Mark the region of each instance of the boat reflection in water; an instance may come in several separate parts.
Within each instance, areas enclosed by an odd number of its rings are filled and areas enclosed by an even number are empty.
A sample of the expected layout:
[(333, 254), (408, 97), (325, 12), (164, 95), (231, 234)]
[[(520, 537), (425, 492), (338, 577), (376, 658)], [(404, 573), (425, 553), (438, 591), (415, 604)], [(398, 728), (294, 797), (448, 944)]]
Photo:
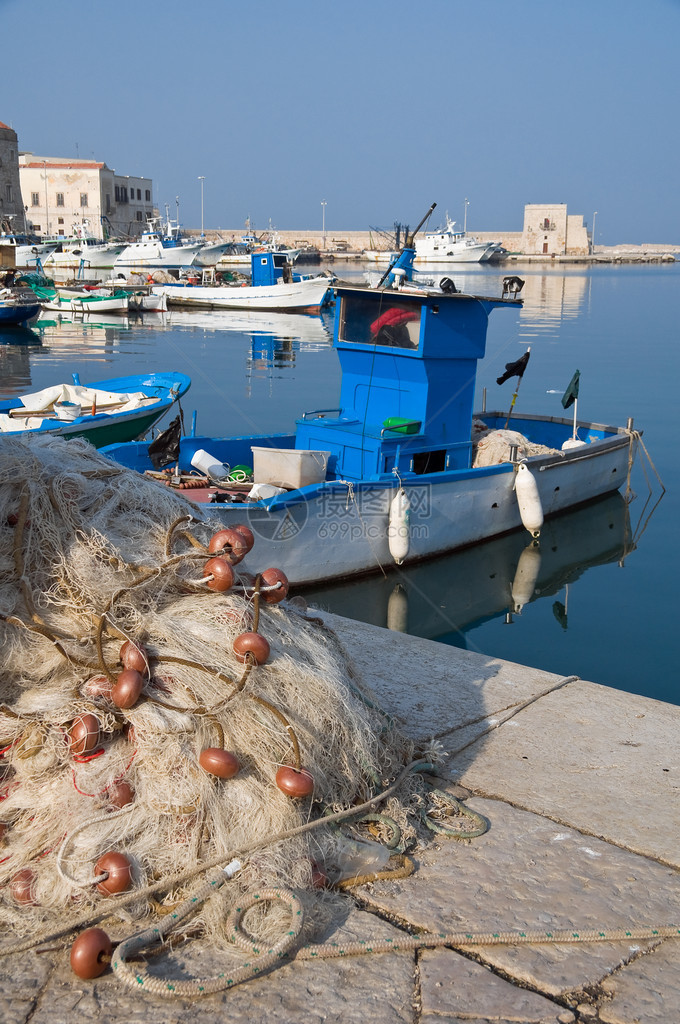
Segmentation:
[(312, 351), (331, 347), (331, 331), (327, 323), (321, 316), (297, 313), (278, 313), (274, 311), (180, 310), (173, 309), (164, 315), (164, 323), (169, 326), (187, 329), (215, 330), (241, 333), (256, 336), (268, 336), (275, 339), (289, 340), (297, 342), (299, 346)]
[[(539, 540), (527, 542), (527, 533), (523, 529), (458, 552), (399, 570), (392, 566), (390, 573), (340, 585), (306, 588), (303, 595), (310, 605), (347, 617), (429, 639), (441, 639), (459, 646), (465, 646), (464, 634), (486, 620), (502, 617), (511, 622), (529, 603), (554, 596), (593, 567), (623, 560), (635, 548), (631, 540), (628, 505), (618, 492), (579, 509), (545, 520)], [(553, 610), (562, 627), (566, 628), (566, 608), (561, 602), (555, 602)]]

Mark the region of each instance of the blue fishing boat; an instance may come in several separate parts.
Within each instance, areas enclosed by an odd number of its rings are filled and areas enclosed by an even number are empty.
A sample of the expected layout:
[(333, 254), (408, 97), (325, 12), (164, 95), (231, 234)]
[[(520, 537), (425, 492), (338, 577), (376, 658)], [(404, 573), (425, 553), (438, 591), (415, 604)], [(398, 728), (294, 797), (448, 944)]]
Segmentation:
[[(413, 237), (377, 287), (337, 284), (334, 337), (343, 376), (337, 408), (308, 410), (297, 420), (295, 433), (226, 437), (184, 436), (174, 440), (166, 456), (176, 484), (191, 487), (189, 512), (227, 527), (243, 522), (258, 536), (255, 558), (249, 554), (241, 565), (251, 571), (268, 564), (279, 566), (296, 585), (349, 577), (436, 556), (524, 527), (534, 540), (539, 539), (544, 518), (618, 490), (626, 481), (636, 439), (631, 423), (622, 427), (558, 418), (473, 409), (477, 363), (484, 357), (488, 319), (494, 310), (520, 307), (520, 280), (508, 277), (501, 297), (461, 294), (447, 277), (436, 287), (416, 287), (409, 279), (413, 250)], [(126, 466), (169, 480), (156, 451), (154, 463), (144, 443), (105, 448), (106, 454)], [(498, 379), (521, 378), (528, 360), (527, 352)]]
[(39, 315), (41, 307), (36, 295), (28, 288), (0, 287), (0, 326), (25, 325)]
[(191, 383), (190, 378), (180, 372), (162, 372), (121, 377), (82, 385), (77, 374), (73, 374), (73, 383), (53, 385), (38, 392), (0, 401), (0, 444), (3, 436), (26, 437), (33, 435), (55, 434), (69, 438), (84, 437), (96, 447), (128, 441), (141, 437), (186, 393)]

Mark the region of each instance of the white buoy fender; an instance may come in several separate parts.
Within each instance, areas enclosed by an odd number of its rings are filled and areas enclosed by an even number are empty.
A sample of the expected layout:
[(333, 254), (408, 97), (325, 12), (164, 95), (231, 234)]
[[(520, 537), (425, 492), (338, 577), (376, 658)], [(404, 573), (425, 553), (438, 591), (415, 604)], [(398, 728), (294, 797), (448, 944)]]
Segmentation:
[(390, 505), (388, 532), (388, 541), (390, 553), (397, 564), (401, 564), (408, 553), (409, 549), (410, 517), (410, 502), (404, 489), (400, 487)]
[(541, 565), (541, 553), (538, 541), (532, 540), (522, 552), (519, 558), (511, 589), (513, 605), (512, 611), (516, 614), (520, 614), (524, 606), (530, 602), (534, 594)]
[(544, 520), (543, 512), (537, 485), (535, 478), (524, 462), (520, 463), (517, 472), (515, 480), (515, 489), (520, 513), (523, 525), (534, 538), (538, 537)]

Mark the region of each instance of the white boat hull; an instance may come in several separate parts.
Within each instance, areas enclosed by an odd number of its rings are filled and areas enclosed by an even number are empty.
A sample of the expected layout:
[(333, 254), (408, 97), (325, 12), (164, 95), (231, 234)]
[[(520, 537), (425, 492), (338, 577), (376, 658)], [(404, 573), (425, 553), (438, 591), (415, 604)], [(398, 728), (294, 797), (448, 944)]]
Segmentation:
[(290, 283), (279, 282), (273, 285), (243, 286), (157, 285), (152, 288), (155, 295), (166, 295), (169, 305), (191, 308), (258, 310), (286, 310), (319, 309), (323, 305), (330, 283), (328, 278), (324, 275)]
[(88, 313), (127, 313), (129, 306), (128, 295), (106, 297), (90, 296), (77, 296), (59, 295), (53, 299), (40, 302), (44, 309), (67, 312)]
[(490, 257), (493, 247), (485, 243), (445, 246), (441, 251), (419, 250), (416, 243), (416, 254), (413, 261), (418, 264), (478, 263), (484, 262)]
[[(275, 565), (283, 570), (292, 583), (299, 585), (369, 573), (395, 564), (390, 552), (388, 535), (390, 504), (396, 492), (396, 482), (352, 484), (329, 482), (256, 504), (202, 504), (204, 515), (226, 526), (246, 522), (257, 536), (254, 549), (241, 564), (244, 571), (256, 572)], [(523, 526), (514, 490), (515, 470), (510, 463), (441, 474), (441, 482), (434, 483), (431, 476), (403, 482), (411, 505), (408, 552), (403, 559), (404, 565), (474, 544)], [(616, 490), (626, 481), (631, 437), (624, 431), (614, 437), (555, 455), (540, 455), (525, 460), (536, 480), (544, 515), (549, 516)]]
[(42, 263), (46, 272), (55, 271), (79, 271), (81, 267), (101, 269), (112, 269), (121, 247), (108, 244), (100, 247), (91, 246), (67, 252), (51, 252)]
[(161, 243), (132, 243), (124, 249), (115, 260), (114, 269), (119, 270), (141, 272), (156, 269), (179, 269), (191, 266), (197, 254), (201, 248), (201, 243), (170, 247), (163, 247)]

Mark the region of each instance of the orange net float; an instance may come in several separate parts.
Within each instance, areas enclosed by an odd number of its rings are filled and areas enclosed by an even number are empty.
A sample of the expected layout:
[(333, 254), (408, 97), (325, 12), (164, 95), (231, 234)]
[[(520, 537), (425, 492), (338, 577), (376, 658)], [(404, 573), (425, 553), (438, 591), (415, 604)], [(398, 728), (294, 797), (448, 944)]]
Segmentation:
[(89, 753), (97, 747), (100, 737), (100, 728), (99, 721), (95, 715), (88, 713), (84, 713), (73, 720), (68, 732), (70, 749), (73, 754)]
[(99, 892), (105, 895), (113, 895), (125, 891), (132, 886), (132, 866), (128, 857), (116, 851), (110, 851), (99, 858), (95, 866), (95, 876), (106, 873), (108, 877), (96, 884)]
[(149, 666), (148, 657), (144, 647), (131, 641), (127, 640), (121, 646), (119, 657), (121, 663), (125, 669), (131, 669), (135, 670), (143, 675), (147, 673)]
[(238, 564), (245, 556), (249, 551), (247, 538), (242, 533), (235, 529), (226, 528), (219, 531), (212, 536), (208, 545), (208, 551), (212, 554), (218, 552), (233, 565)]
[(133, 669), (126, 669), (118, 675), (116, 680), (111, 689), (111, 700), (115, 706), (121, 709), (128, 709), (134, 706), (137, 702), (141, 694), (144, 684), (144, 679), (141, 673)]
[(207, 587), (212, 590), (218, 592), (224, 592), (230, 589), (234, 581), (234, 575), (232, 567), (229, 561), (222, 557), (215, 557), (207, 560), (203, 568), (203, 574)]
[(135, 789), (128, 783), (123, 781), (119, 781), (111, 784), (106, 791), (110, 804), (119, 809), (133, 802), (135, 795)]
[(36, 877), (35, 873), (29, 868), (24, 868), (17, 872), (10, 880), (10, 890), (13, 900), (20, 905), (35, 905), (37, 901), (35, 900), (34, 888)]
[(247, 545), (247, 551), (249, 552), (253, 548), (255, 541), (254, 533), (249, 527), (244, 524), (234, 524), (231, 529), (241, 534), (245, 540)]
[(229, 779), (236, 775), (240, 769), (240, 764), (236, 757), (228, 751), (218, 747), (211, 747), (203, 749), (199, 757), (199, 764), (206, 772), (222, 779)]
[(98, 674), (89, 678), (82, 686), (82, 690), (85, 695), (91, 697), (103, 696), (109, 698), (111, 693), (112, 684), (108, 677), (102, 674)]
[(239, 661), (244, 663), (249, 659), (251, 659), (258, 665), (264, 664), (268, 659), (270, 654), (270, 646), (266, 638), (259, 633), (255, 632), (247, 632), (239, 635), (233, 640), (233, 651)]
[(112, 955), (113, 945), (108, 935), (102, 928), (91, 928), (82, 932), (73, 943), (70, 953), (70, 966), (74, 973), (83, 980), (91, 980), (101, 975), (106, 969)]
[(288, 593), (290, 585), (288, 579), (281, 569), (275, 568), (270, 568), (261, 573), (261, 586), (260, 593), (263, 600), (268, 603), (279, 603), (285, 599)]
[(310, 772), (303, 768), (298, 770), (288, 765), (283, 765), (277, 770), (275, 781), (279, 789), (288, 796), (294, 799), (300, 799), (310, 795), (313, 791), (314, 787), (314, 779)]

